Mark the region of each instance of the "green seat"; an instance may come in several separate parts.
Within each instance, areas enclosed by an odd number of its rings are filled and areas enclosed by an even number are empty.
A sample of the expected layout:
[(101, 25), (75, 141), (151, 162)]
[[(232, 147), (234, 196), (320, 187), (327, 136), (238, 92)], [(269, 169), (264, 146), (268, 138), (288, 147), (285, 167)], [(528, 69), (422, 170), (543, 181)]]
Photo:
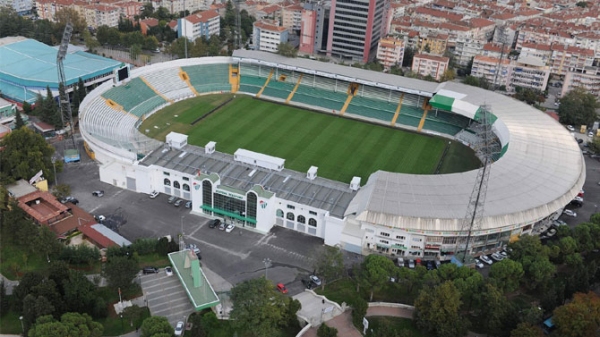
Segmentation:
[[(157, 97), (161, 104), (166, 103), (164, 99), (156, 94), (156, 92), (149, 87), (139, 78), (132, 78), (127, 84), (115, 87), (102, 94), (103, 97), (111, 100), (122, 106), (124, 110), (129, 112), (137, 106), (153, 98)], [(144, 115), (136, 113), (138, 117)]]
[(181, 69), (187, 73), (190, 79), (190, 82), (197, 92), (202, 93), (226, 91), (231, 91), (231, 85), (229, 82), (229, 64), (207, 64), (205, 65), (185, 66)]

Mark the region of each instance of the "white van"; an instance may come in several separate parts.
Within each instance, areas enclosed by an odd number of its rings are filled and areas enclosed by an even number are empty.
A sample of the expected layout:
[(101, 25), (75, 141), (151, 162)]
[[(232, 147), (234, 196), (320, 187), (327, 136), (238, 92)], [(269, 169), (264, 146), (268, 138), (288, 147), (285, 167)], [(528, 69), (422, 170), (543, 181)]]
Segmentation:
[(398, 257), (396, 260), (396, 263), (398, 267), (403, 267), (405, 266), (404, 261), (402, 257)]

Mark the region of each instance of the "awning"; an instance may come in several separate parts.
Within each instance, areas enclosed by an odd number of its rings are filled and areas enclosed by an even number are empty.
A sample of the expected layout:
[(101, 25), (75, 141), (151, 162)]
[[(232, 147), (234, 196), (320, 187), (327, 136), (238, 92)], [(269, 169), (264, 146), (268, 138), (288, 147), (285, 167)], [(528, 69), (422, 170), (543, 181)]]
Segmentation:
[(202, 205), (202, 209), (211, 211), (218, 214), (231, 217), (240, 220), (256, 224), (256, 219), (255, 219), (244, 217), (236, 213), (231, 212), (216, 208), (212, 208), (212, 207), (206, 205)]
[(407, 247), (404, 246), (399, 244), (393, 244), (391, 247), (391, 248), (396, 249), (407, 250)]

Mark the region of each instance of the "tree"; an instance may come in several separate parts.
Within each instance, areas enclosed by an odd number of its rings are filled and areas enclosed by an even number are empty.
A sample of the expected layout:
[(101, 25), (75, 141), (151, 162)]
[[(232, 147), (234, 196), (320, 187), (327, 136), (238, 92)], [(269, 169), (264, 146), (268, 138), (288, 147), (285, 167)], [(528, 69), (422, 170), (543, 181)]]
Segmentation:
[(433, 289), (422, 290), (414, 303), (415, 308), (414, 315), (415, 322), (420, 329), (426, 331), (428, 334), (439, 337), (454, 337), (466, 335), (468, 327), (466, 321), (459, 312), (461, 306), (460, 293), (451, 281), (447, 281)]
[(413, 59), (415, 53), (413, 48), (409, 47), (406, 47), (404, 53), (402, 64), (403, 67), (412, 67), (412, 63)]
[(370, 301), (372, 301), (374, 291), (379, 289), (388, 282), (390, 277), (392, 274), (395, 267), (393, 261), (386, 257), (372, 254), (367, 256), (363, 261), (360, 272), (359, 279), (362, 285), (370, 290)]
[(594, 95), (588, 92), (584, 88), (577, 87), (565, 94), (561, 99), (561, 103), (558, 109), (559, 118), (561, 123), (576, 125), (591, 125), (596, 120), (597, 116), (595, 110), (599, 108), (600, 106)]
[(524, 274), (523, 268), (520, 262), (509, 259), (505, 259), (501, 261), (492, 265), (490, 272), (489, 277), (495, 279), (498, 287), (501, 291), (506, 292), (511, 292), (517, 290), (520, 282)]
[(157, 336), (161, 334), (167, 334), (172, 337), (174, 330), (170, 324), (166, 317), (156, 316), (152, 316), (144, 320), (141, 327), (141, 337), (153, 337)]
[(109, 285), (115, 289), (119, 288), (123, 290), (129, 289), (132, 285), (133, 280), (139, 271), (138, 265), (136, 261), (126, 256), (117, 256), (109, 259), (104, 270), (104, 275), (106, 278)]
[(323, 246), (315, 251), (313, 258), (313, 266), (316, 274), (321, 275), (323, 289), (324, 289), (326, 282), (335, 280), (337, 278), (341, 277), (344, 271), (343, 256), (339, 247)]
[(317, 336), (320, 337), (337, 337), (338, 333), (338, 330), (335, 328), (327, 326), (324, 322), (317, 330)]
[(63, 246), (58, 242), (56, 235), (49, 227), (45, 226), (39, 226), (38, 229), (38, 235), (33, 238), (32, 240), (37, 248), (36, 247), (37, 251), (43, 255), (50, 261), (49, 256), (55, 256), (59, 254)]
[(16, 129), (20, 129), (21, 127), (25, 126), (25, 122), (24, 122), (20, 112), (17, 108), (17, 110), (15, 116), (15, 125)]
[(550, 279), (555, 272), (556, 268), (549, 260), (547, 256), (541, 256), (527, 256), (523, 259), (522, 264), (525, 274), (524, 282), (527, 288), (532, 289), (532, 290), (543, 284), (546, 280)]
[(69, 310), (82, 313), (86, 313), (90, 315), (94, 315), (95, 303), (98, 295), (96, 287), (83, 273), (74, 270), (70, 270), (69, 275), (69, 279), (65, 281), (64, 288), (64, 299)]
[(92, 53), (96, 48), (100, 47), (100, 45), (99, 41), (92, 36), (88, 29), (84, 29), (81, 34), (84, 40), (85, 45)]
[(295, 58), (297, 55), (297, 49), (293, 47), (290, 43), (285, 42), (279, 44), (277, 49), (277, 53), (283, 56)]
[(520, 323), (517, 327), (517, 328), (511, 331), (510, 337), (543, 337), (544, 335), (542, 330), (540, 327), (533, 325), (529, 323)]
[(142, 52), (141, 45), (137, 44), (133, 44), (130, 48), (130, 52), (129, 55), (131, 60), (136, 60), (141, 53)]
[(440, 82), (445, 82), (454, 80), (455, 76), (455, 73), (453, 69), (447, 69), (442, 75), (440, 78)]
[(17, 312), (21, 312), (24, 298), (31, 293), (31, 289), (42, 282), (44, 279), (43, 275), (37, 272), (29, 272), (24, 274), (18, 285), (13, 289), (14, 304), (14, 308)]
[(0, 317), (6, 315), (10, 309), (10, 305), (9, 298), (6, 293), (6, 289), (5, 285), (4, 280), (0, 280)]
[(600, 327), (600, 298), (593, 291), (586, 294), (578, 293), (574, 295), (573, 301), (554, 310), (553, 322), (556, 326), (561, 336), (568, 337), (577, 337), (594, 336)]
[[(10, 133), (0, 140), (0, 148), (3, 148), (2, 156), (0, 156), (0, 182), (6, 184), (20, 179), (24, 179), (28, 180), (42, 169), (44, 177), (49, 180), (54, 180), (52, 159), (55, 149), (44, 140), (42, 136), (27, 128), (21, 128)], [(62, 170), (62, 162), (58, 161), (56, 164), (57, 173)]]
[(139, 327), (138, 322), (143, 316), (144, 313), (146, 309), (140, 307), (136, 305), (131, 305), (133, 306), (128, 307), (123, 310), (123, 317), (129, 322), (131, 326), (135, 326), (137, 328)]
[(464, 84), (479, 87), (480, 83), (479, 78), (474, 76), (469, 75), (461, 82)]
[(580, 1), (576, 3), (576, 6), (583, 8), (586, 8), (588, 4), (587, 1)]
[(484, 303), (480, 311), (479, 317), (488, 335), (498, 336), (504, 326), (502, 320), (507, 311), (508, 304), (506, 299), (500, 289), (489, 283), (485, 285), (485, 289), (482, 295), (482, 303)]
[(60, 322), (56, 321), (50, 316), (44, 316), (40, 317), (28, 332), (28, 337), (60, 337), (67, 336), (90, 337), (101, 337), (104, 329), (102, 324), (93, 321), (90, 315), (70, 312), (62, 315)]
[(233, 308), (230, 314), (233, 326), (241, 331), (245, 331), (252, 336), (272, 336), (276, 335), (280, 325), (285, 321), (283, 310), (285, 306), (283, 295), (277, 292), (272, 283), (264, 278), (251, 279), (238, 284), (231, 289), (231, 300), (233, 304)]

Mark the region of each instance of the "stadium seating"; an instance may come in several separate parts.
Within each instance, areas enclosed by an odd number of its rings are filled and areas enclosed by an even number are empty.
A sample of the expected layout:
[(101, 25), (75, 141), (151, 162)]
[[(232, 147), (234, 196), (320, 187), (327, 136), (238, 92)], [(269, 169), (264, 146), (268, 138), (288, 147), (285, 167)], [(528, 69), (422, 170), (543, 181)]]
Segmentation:
[[(128, 84), (115, 87), (103, 93), (102, 96), (113, 101), (122, 106), (124, 110), (129, 111), (138, 105), (158, 95), (139, 78), (132, 78)], [(166, 101), (162, 97), (158, 96), (159, 99), (165, 103)]]
[(273, 79), (271, 80), (263, 92), (262, 96), (268, 96), (276, 98), (284, 99), (285, 101), (293, 89), (295, 85), (295, 83), (288, 82), (284, 82)]
[(347, 97), (347, 90), (349, 83), (344, 81), (340, 81), (336, 82), (336, 80), (322, 77), (310, 76), (303, 76), (301, 83), (292, 99), (292, 101), (326, 109), (340, 111), (344, 104)]
[(266, 78), (250, 75), (240, 75), (240, 86), (239, 91), (248, 93), (252, 94), (256, 94), (260, 91), (266, 80)]
[(389, 122), (391, 121), (395, 113), (397, 107), (397, 103), (393, 103), (357, 96), (355, 96), (347, 108), (346, 113), (359, 115), (364, 117), (373, 118), (384, 121)]
[(461, 127), (454, 125), (449, 124), (442, 122), (437, 121), (427, 118), (423, 127), (425, 129), (437, 132), (454, 136), (456, 134), (461, 130)]
[(179, 76), (180, 68), (169, 68), (165, 69), (159, 70), (147, 74), (143, 76), (146, 81), (159, 92), (171, 100), (178, 100), (194, 96), (194, 94), (185, 81), (182, 80)]
[(153, 111), (163, 105), (168, 103), (160, 96), (157, 95), (143, 102), (132, 109), (130, 113), (138, 117), (142, 117), (147, 114)]
[(207, 64), (205, 65), (185, 66), (181, 69), (188, 74), (191, 83), (198, 93), (205, 93), (227, 91), (227, 92), (231, 91), (231, 85), (229, 82), (229, 64)]

